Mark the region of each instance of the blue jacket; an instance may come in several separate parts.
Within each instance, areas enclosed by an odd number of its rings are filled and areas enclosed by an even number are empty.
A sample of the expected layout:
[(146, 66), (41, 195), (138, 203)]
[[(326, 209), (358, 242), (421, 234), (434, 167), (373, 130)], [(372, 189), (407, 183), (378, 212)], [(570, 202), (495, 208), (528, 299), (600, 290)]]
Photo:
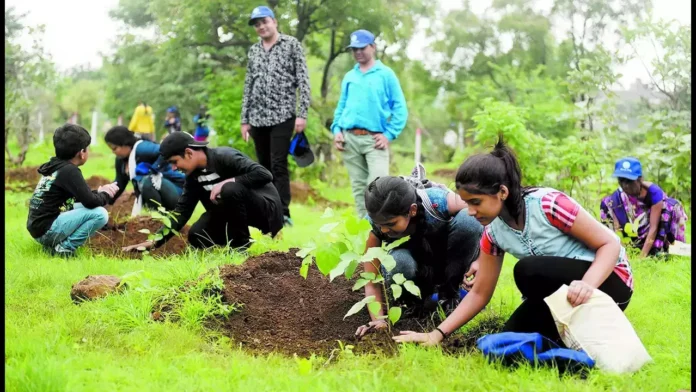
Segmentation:
[(397, 138), (406, 125), (408, 114), (404, 95), (395, 73), (378, 59), (372, 68), (364, 73), (359, 69), (359, 64), (355, 65), (354, 69), (348, 72), (343, 79), (341, 89), (341, 95), (334, 116), (334, 121), (331, 127), (332, 134), (336, 134), (344, 130), (356, 128), (382, 133), (391, 141)]
[[(152, 172), (162, 173), (163, 177), (171, 182), (177, 187), (182, 188), (185, 181), (185, 175), (178, 171), (172, 170), (171, 166), (160, 154), (160, 145), (150, 141), (144, 140), (137, 145), (136, 154), (136, 164), (148, 163)], [(123, 192), (128, 184), (130, 178), (128, 173), (125, 169), (128, 159), (116, 158), (115, 168), (116, 168), (116, 181), (119, 187), (119, 190), (110, 203), (113, 204)], [(136, 181), (142, 180), (142, 176), (136, 176)], [(137, 193), (137, 186), (135, 190)]]

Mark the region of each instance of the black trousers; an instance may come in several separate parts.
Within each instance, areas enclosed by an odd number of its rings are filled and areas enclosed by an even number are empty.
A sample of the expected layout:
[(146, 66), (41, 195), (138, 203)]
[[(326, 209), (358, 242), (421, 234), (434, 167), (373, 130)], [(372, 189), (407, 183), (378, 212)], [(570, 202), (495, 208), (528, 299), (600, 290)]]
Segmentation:
[(223, 246), (228, 245), (233, 248), (247, 247), (250, 241), (249, 226), (255, 227), (265, 234), (270, 234), (274, 236), (279, 232), (283, 225), (282, 215), (274, 202), (259, 195), (252, 190), (241, 184), (234, 182), (224, 185), (220, 194), (220, 200), (214, 208), (205, 212), (197, 222), (193, 224), (188, 233), (188, 240), (190, 245), (199, 249), (211, 247), (216, 245)]
[(252, 127), (250, 131), (252, 137), (254, 141), (256, 154), (260, 164), (272, 173), (274, 184), (280, 196), (283, 207), (283, 215), (290, 217), (289, 205), (291, 201), (290, 182), (288, 167), (288, 159), (290, 143), (293, 135), (295, 120), (294, 116), (284, 122), (268, 127)]
[[(536, 332), (564, 346), (557, 330), (550, 310), (543, 299), (556, 291), (564, 284), (568, 285), (575, 280), (581, 280), (591, 265), (591, 262), (569, 258), (546, 256), (531, 256), (519, 260), (514, 269), (514, 277), (516, 285), (526, 299), (514, 312), (505, 325), (503, 330), (507, 332), (522, 332), (527, 333)], [(608, 295), (615, 301), (622, 311), (626, 309), (632, 295), (632, 291), (619, 277), (615, 272), (610, 275), (598, 288)]]

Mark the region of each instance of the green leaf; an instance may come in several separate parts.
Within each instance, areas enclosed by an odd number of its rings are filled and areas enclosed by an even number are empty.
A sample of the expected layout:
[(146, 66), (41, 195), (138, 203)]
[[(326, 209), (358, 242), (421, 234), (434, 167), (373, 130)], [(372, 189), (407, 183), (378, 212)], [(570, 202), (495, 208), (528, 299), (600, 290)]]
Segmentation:
[(395, 306), (396, 307), (391, 307), (388, 312), (388, 317), (393, 326), (396, 322), (398, 322), (402, 314), (402, 310), (401, 307)]
[(399, 285), (403, 285), (406, 280), (403, 274), (401, 273), (396, 273), (392, 278), (395, 283)]
[(328, 206), (325, 210), (325, 211), (321, 218), (324, 219), (332, 218), (335, 215), (333, 209), (332, 209), (329, 207)]
[(140, 233), (145, 234), (150, 234), (150, 230), (146, 229), (142, 229), (137, 231)]
[(410, 239), (410, 236), (406, 236), (406, 237), (401, 238), (385, 246), (384, 247), (385, 250), (388, 251), (392, 250), (406, 242)]
[(169, 228), (173, 225), (172, 224), (170, 218), (163, 216), (161, 219), (161, 220), (166, 227)]
[(154, 211), (150, 213), (151, 217), (155, 219), (160, 220), (164, 217), (163, 215), (155, 211)]
[(309, 254), (315, 250), (316, 250), (316, 247), (312, 245), (308, 247), (300, 249), (296, 254), (296, 256), (302, 258), (306, 258)]
[[(358, 255), (352, 252), (349, 252), (341, 254), (339, 264), (335, 268), (331, 270), (329, 276), (331, 282), (336, 277), (341, 274), (345, 273), (347, 268), (350, 267), (351, 263), (355, 264), (357, 267), (357, 261)], [(347, 280), (349, 277), (355, 269), (353, 268), (350, 275), (347, 276)]]
[(396, 266), (396, 262), (392, 255), (387, 254), (380, 257), (381, 266), (382, 264), (386, 270), (389, 271), (393, 270)]
[(636, 237), (637, 235), (638, 234), (634, 231), (633, 226), (630, 222), (627, 222), (624, 227), (624, 231), (628, 237)]
[(359, 264), (359, 262), (356, 258), (356, 260), (351, 261), (345, 270), (345, 278), (350, 280), (353, 275)]
[(332, 222), (334, 223), (329, 223), (322, 226), (319, 231), (323, 233), (329, 233), (335, 229), (340, 223), (341, 222)]
[(372, 229), (370, 223), (365, 219), (359, 220), (354, 216), (352, 215), (346, 218), (345, 224), (346, 230), (350, 235), (354, 236), (359, 234), (363, 232), (367, 232)]
[(168, 235), (170, 233), (170, 229), (168, 227), (164, 227), (166, 228), (163, 228), (163, 230), (162, 234), (164, 235)]
[(399, 298), (402, 294), (402, 288), (401, 286), (396, 284), (393, 284), (389, 287), (391, 287), (392, 293), (395, 300)]
[(369, 303), (367, 304), (369, 312), (375, 315), (378, 315), (381, 309), (382, 305), (380, 302), (375, 302), (377, 301)]
[(375, 296), (369, 296), (354, 304), (346, 314), (343, 319), (354, 314), (358, 313), (365, 305), (369, 303), (374, 302), (375, 298)]
[(157, 210), (163, 213), (166, 213), (166, 208), (161, 206), (157, 208)]
[(358, 279), (352, 288), (353, 291), (356, 291), (362, 288), (371, 281), (367, 280), (369, 279)]
[(364, 272), (360, 274), (361, 277), (365, 279), (371, 280), (376, 278), (376, 274), (372, 272)]
[(326, 276), (337, 266), (340, 260), (340, 256), (345, 247), (345, 245), (341, 243), (335, 243), (333, 244), (323, 244), (317, 249), (314, 255), (316, 264), (322, 274)]
[(412, 294), (420, 298), (420, 289), (417, 287), (413, 281), (408, 280), (406, 281), (405, 281), (403, 285), (406, 290)]
[(302, 262), (302, 264), (299, 272), (301, 276), (305, 279), (307, 278), (309, 268), (312, 262), (312, 257), (310, 256), (305, 258)]

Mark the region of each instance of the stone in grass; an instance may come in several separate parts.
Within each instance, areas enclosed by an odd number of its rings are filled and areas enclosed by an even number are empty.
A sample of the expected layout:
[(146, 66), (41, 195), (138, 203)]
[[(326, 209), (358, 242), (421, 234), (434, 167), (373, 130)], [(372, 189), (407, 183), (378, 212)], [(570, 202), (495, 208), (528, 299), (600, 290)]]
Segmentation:
[(110, 293), (119, 292), (125, 289), (125, 285), (119, 287), (121, 280), (117, 276), (103, 275), (89, 275), (83, 280), (77, 283), (72, 286), (71, 295), (72, 300), (76, 303), (88, 300), (91, 300), (103, 297)]

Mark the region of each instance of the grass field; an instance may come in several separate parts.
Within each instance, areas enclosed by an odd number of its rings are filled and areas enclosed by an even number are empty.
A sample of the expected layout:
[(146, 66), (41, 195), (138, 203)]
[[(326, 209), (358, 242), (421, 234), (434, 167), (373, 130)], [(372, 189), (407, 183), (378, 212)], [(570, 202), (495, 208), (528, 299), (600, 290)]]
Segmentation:
[[(44, 255), (25, 229), (28, 193), (6, 193), (5, 200), (5, 386), (8, 391), (90, 391), (99, 390), (130, 391), (140, 390), (205, 391), (221, 390), (252, 391), (445, 391), (469, 390), (490, 391), (674, 391), (691, 388), (691, 264), (689, 258), (675, 258), (668, 262), (632, 259), (636, 290), (626, 314), (655, 361), (634, 375), (619, 376), (593, 371), (586, 380), (569, 377), (560, 379), (554, 370), (523, 367), (513, 370), (489, 363), (478, 352), (457, 356), (444, 355), (439, 349), (405, 346), (397, 357), (357, 357), (343, 356), (327, 365), (325, 360), (252, 355), (235, 348), (234, 342), (193, 322), (152, 322), (150, 314), (154, 294), (143, 287), (167, 289), (196, 278), (214, 266), (243, 262), (243, 257), (214, 252), (162, 259), (122, 260), (93, 255), (83, 248), (76, 258), (68, 260), (54, 259)], [(125, 275), (136, 271), (142, 277), (123, 294), (76, 306), (69, 297), (71, 285), (90, 274)], [(300, 246), (321, 227), (321, 209), (293, 204), (292, 211), (295, 226), (283, 231), (282, 239), (271, 246), (277, 248)], [(487, 311), (508, 315), (521, 301), (512, 279), (513, 259), (506, 259), (499, 286)], [(92, 159), (82, 169), (86, 177), (92, 175), (113, 176), (111, 155), (101, 147), (94, 150)], [(348, 188), (327, 190), (326, 198), (348, 200)], [(42, 148), (30, 154), (29, 165), (40, 163), (51, 149)]]

